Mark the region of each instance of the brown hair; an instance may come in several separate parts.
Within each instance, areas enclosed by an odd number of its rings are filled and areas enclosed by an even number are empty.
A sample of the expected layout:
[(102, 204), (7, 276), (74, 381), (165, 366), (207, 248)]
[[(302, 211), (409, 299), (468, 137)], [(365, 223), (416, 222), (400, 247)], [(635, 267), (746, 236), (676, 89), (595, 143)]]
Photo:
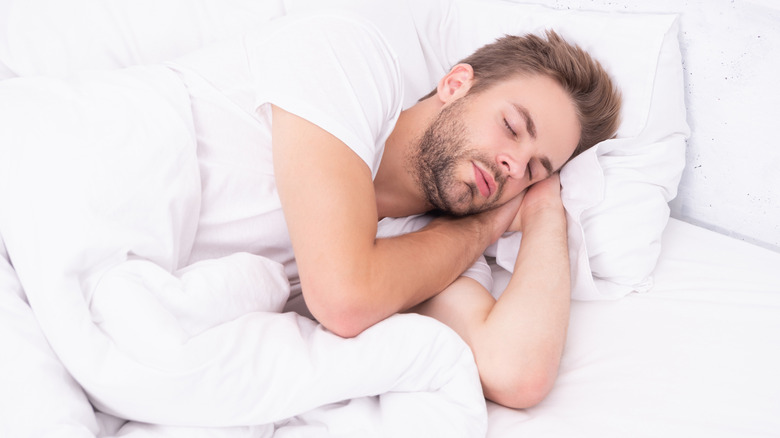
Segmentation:
[[(507, 35), (479, 49), (460, 62), (471, 65), (474, 72), (474, 83), (468, 93), (477, 93), (500, 81), (516, 75), (529, 74), (541, 74), (550, 77), (558, 82), (571, 98), (576, 108), (581, 127), (581, 136), (572, 158), (599, 142), (613, 137), (618, 127), (621, 102), (621, 95), (602, 66), (585, 51), (578, 46), (569, 44), (553, 30), (547, 30), (545, 38), (531, 34), (520, 36)], [(425, 97), (434, 95), (435, 91)]]

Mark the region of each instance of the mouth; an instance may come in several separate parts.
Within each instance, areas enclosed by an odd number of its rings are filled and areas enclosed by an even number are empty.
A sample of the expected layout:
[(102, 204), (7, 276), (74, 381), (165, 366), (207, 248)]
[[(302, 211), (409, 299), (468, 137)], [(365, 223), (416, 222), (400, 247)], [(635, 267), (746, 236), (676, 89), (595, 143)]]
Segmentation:
[(495, 192), (496, 188), (496, 183), (493, 177), (487, 172), (478, 166), (474, 163), (472, 163), (474, 170), (475, 182), (478, 189), (480, 193), (483, 197), (487, 199)]

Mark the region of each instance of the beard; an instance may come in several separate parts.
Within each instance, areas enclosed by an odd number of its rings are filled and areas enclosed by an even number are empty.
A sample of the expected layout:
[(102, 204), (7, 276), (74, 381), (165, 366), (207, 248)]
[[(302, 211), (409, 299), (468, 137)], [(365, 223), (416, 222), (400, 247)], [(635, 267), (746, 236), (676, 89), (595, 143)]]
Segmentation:
[[(494, 207), (501, 196), (504, 184), (497, 166), (486, 156), (477, 152), (468, 140), (468, 130), (463, 120), (463, 115), (468, 96), (457, 100), (440, 111), (436, 118), (426, 130), (408, 158), (409, 169), (418, 182), (423, 193), (429, 203), (436, 209), (451, 215), (462, 216), (477, 213)], [(478, 205), (474, 201), (478, 198), (479, 190), (474, 182), (459, 180), (457, 176), (458, 166), (473, 161), (480, 162), (494, 177), (497, 184), (497, 191), (492, 200)]]

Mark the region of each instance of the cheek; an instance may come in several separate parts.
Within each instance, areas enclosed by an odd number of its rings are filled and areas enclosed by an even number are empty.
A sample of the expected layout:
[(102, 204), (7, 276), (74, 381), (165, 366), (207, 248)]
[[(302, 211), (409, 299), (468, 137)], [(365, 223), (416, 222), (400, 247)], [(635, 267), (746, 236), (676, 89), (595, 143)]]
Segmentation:
[(469, 142), (476, 151), (485, 156), (495, 156), (500, 150), (502, 145), (503, 145), (507, 142), (506, 138), (499, 135), (495, 135), (491, 133), (486, 133), (487, 129), (481, 131), (477, 131), (469, 138)]
[(475, 177), (474, 173), (474, 169), (470, 158), (464, 158), (459, 160), (457, 166), (453, 171), (454, 176), (457, 180), (466, 182), (473, 181)]

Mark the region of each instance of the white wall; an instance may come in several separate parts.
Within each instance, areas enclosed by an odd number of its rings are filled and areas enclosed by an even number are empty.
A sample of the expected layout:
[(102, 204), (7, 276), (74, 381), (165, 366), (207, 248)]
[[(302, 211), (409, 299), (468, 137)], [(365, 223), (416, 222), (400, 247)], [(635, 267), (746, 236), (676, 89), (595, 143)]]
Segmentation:
[(674, 217), (744, 240), (780, 251), (780, 0), (613, 0), (551, 0), (535, 2), (561, 9), (571, 8), (631, 12), (656, 12), (680, 14), (681, 26), (680, 40), (685, 72), (686, 100), (692, 135), (688, 142), (687, 163), (677, 198), (671, 204)]

